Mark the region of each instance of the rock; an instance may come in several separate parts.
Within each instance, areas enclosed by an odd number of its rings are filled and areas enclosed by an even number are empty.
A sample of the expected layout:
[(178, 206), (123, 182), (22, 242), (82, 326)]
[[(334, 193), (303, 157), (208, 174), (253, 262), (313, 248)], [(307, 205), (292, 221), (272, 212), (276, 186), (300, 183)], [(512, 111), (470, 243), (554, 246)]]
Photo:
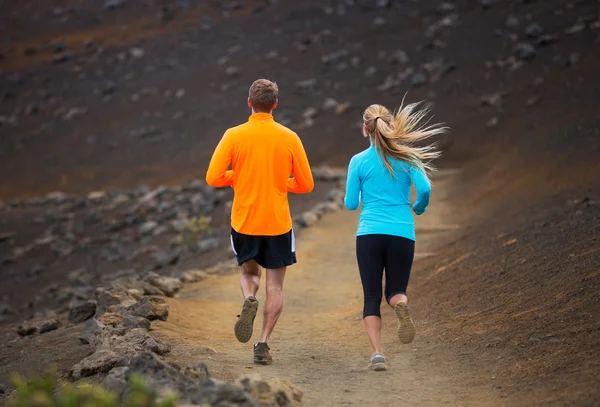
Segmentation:
[(70, 323), (77, 324), (83, 322), (87, 320), (95, 315), (97, 306), (96, 301), (85, 301), (74, 305), (69, 309), (69, 313), (68, 318)]
[(207, 239), (200, 240), (197, 245), (198, 251), (199, 253), (203, 253), (217, 249), (219, 245), (219, 239), (217, 238), (205, 238)]
[(145, 53), (144, 49), (140, 48), (134, 48), (136, 47), (129, 49), (130, 54), (132, 57), (137, 59), (143, 57)]
[(62, 116), (63, 120), (68, 121), (69, 121), (79, 116), (81, 116), (87, 113), (87, 109), (83, 108), (75, 107), (73, 107), (68, 109), (64, 115)]
[(585, 23), (581, 22), (576, 23), (576, 24), (565, 30), (565, 33), (570, 35), (575, 34), (584, 30), (586, 27)]
[(491, 119), (487, 121), (486, 126), (489, 128), (493, 128), (497, 126), (499, 122), (499, 121), (498, 117), (495, 116), (491, 118)]
[(54, 330), (58, 328), (60, 324), (57, 319), (52, 318), (46, 320), (27, 322), (23, 323), (17, 327), (17, 333), (22, 336), (27, 336), (36, 333), (40, 334)]
[(441, 14), (454, 13), (457, 9), (457, 8), (455, 4), (447, 2), (445, 2), (440, 4), (436, 7), (436, 11)]
[(530, 38), (538, 38), (543, 33), (543, 29), (538, 23), (534, 22), (528, 25), (525, 29), (525, 34)]
[(576, 64), (580, 61), (581, 57), (581, 54), (577, 53), (572, 53), (569, 55), (568, 62), (568, 66), (571, 66)]
[(45, 199), (53, 203), (57, 204), (61, 204), (65, 202), (69, 199), (68, 195), (64, 193), (59, 191), (55, 191), (55, 192), (48, 193), (45, 197)]
[(318, 109), (317, 109), (313, 107), (308, 107), (310, 108), (305, 109), (302, 115), (304, 119), (311, 119), (315, 118), (318, 114), (319, 113)]
[(516, 58), (523, 61), (527, 61), (531, 60), (535, 57), (536, 53), (535, 48), (529, 43), (518, 43), (513, 47), (513, 52)]
[(493, 106), (500, 107), (502, 104), (502, 94), (497, 92), (489, 95), (483, 96), (482, 96), (480, 100), (480, 104), (484, 106), (488, 105), (489, 106)]
[(160, 289), (166, 296), (171, 297), (181, 289), (182, 285), (180, 280), (176, 278), (170, 277), (161, 276), (153, 272), (150, 272), (145, 280), (152, 285)]
[(158, 250), (155, 255), (155, 259), (156, 263), (154, 267), (155, 270), (162, 268), (169, 265), (173, 265), (178, 263), (181, 257), (182, 252), (180, 248), (177, 248), (167, 252), (163, 250)]
[(175, 97), (178, 99), (182, 99), (185, 95), (186, 94), (185, 89), (180, 89), (175, 93)]
[(310, 227), (317, 223), (318, 219), (319, 221), (319, 216), (315, 213), (311, 211), (307, 211), (298, 216), (294, 218), (295, 223), (302, 227)]
[(268, 381), (263, 380), (258, 374), (246, 375), (242, 376), (236, 380), (236, 384), (251, 395), (255, 399), (259, 401), (261, 405), (276, 406), (289, 406), (296, 402), (301, 402), (303, 395), (302, 391), (288, 380), (278, 379), (273, 379)]
[(505, 24), (510, 27), (515, 27), (519, 25), (520, 23), (519, 19), (513, 15), (509, 15), (507, 18), (506, 22)]
[(104, 8), (108, 10), (113, 10), (117, 8), (122, 6), (124, 2), (123, 0), (106, 0), (104, 4)]
[(409, 58), (406, 52), (402, 50), (396, 50), (398, 51), (394, 51), (390, 57), (390, 62), (394, 64), (403, 65), (408, 63), (409, 62)]
[(330, 110), (334, 109), (338, 106), (338, 102), (334, 99), (332, 98), (328, 98), (324, 101), (323, 106), (323, 110)]
[(554, 43), (558, 40), (558, 36), (554, 34), (542, 34), (535, 42), (535, 44), (539, 47), (550, 45)]
[(156, 297), (145, 297), (140, 301), (127, 309), (135, 316), (139, 316), (147, 319), (152, 321), (157, 319), (161, 320), (166, 321), (168, 317), (169, 306), (166, 303), (164, 299)]
[(438, 81), (446, 74), (450, 72), (456, 68), (454, 63), (452, 60), (445, 58), (438, 58), (430, 62), (424, 64), (423, 67), (428, 73), (430, 82), (434, 83)]
[(181, 275), (180, 280), (184, 283), (194, 283), (199, 282), (207, 278), (207, 276), (208, 276), (206, 272), (199, 270), (195, 270), (197, 271), (189, 271), (185, 272)]
[(151, 235), (154, 230), (159, 226), (157, 222), (153, 221), (148, 221), (144, 223), (139, 227), (138, 232), (140, 236), (144, 236)]
[(126, 375), (130, 367), (124, 366), (119, 367), (115, 367), (110, 370), (105, 378), (102, 382), (102, 387), (117, 394), (117, 395), (121, 396), (124, 394), (127, 387), (127, 380)]
[(346, 179), (346, 171), (343, 169), (338, 169), (332, 168), (328, 166), (320, 166), (311, 169), (312, 173), (315, 180), (326, 181), (337, 181)]
[(74, 380), (78, 380), (84, 377), (88, 377), (100, 373), (105, 373), (118, 366), (122, 366), (127, 362), (127, 358), (109, 350), (99, 350), (90, 356), (84, 359), (71, 368), (70, 375)]
[(296, 89), (303, 91), (313, 90), (317, 84), (317, 80), (313, 78), (314, 79), (309, 79), (297, 82), (296, 83), (295, 85)]
[(123, 357), (133, 357), (139, 352), (149, 351), (161, 355), (169, 352), (171, 348), (169, 343), (163, 340), (151, 336), (146, 329), (139, 328), (134, 328), (121, 335), (117, 333), (111, 334), (110, 330), (107, 335), (101, 335), (95, 344), (97, 351), (105, 350), (113, 352)]
[(95, 342), (95, 338), (102, 332), (107, 329), (106, 325), (93, 318), (87, 320), (84, 324), (82, 331), (79, 336), (79, 340), (84, 344), (92, 344)]
[(225, 72), (228, 76), (235, 77), (240, 75), (241, 73), (241, 69), (237, 67), (233, 66), (229, 66), (231, 67), (226, 68)]
[(0, 316), (6, 315), (10, 315), (14, 313), (14, 311), (10, 305), (5, 301), (1, 301), (3, 302), (0, 302)]
[(424, 85), (427, 81), (425, 74), (422, 72), (416, 72), (412, 75), (411, 80), (411, 85), (416, 87)]
[(339, 204), (343, 204), (345, 196), (345, 192), (344, 190), (339, 188), (335, 188), (335, 189), (330, 190), (328, 194), (328, 200), (332, 202), (335, 202)]
[(101, 201), (105, 199), (106, 197), (106, 192), (104, 191), (93, 191), (88, 194), (88, 199), (91, 201)]
[(54, 64), (58, 64), (66, 62), (70, 60), (72, 56), (70, 52), (66, 51), (63, 52), (59, 53), (58, 53), (54, 55), (52, 61)]
[(31, 116), (37, 114), (39, 111), (39, 107), (37, 104), (33, 103), (30, 103), (25, 109), (25, 114), (29, 116)]

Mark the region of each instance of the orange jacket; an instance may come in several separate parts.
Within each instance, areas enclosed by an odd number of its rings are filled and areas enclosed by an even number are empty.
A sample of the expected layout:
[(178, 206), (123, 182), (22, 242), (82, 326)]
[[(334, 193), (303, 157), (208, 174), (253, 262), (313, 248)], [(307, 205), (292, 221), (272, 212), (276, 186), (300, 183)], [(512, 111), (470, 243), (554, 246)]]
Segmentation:
[[(206, 177), (207, 184), (216, 187), (232, 186), (234, 190), (234, 198), (231, 217), (232, 228), (239, 233), (250, 235), (269, 236), (285, 234), (292, 229), (287, 193), (307, 193), (312, 191), (314, 183), (308, 160), (300, 139), (296, 133), (274, 121), (273, 116), (267, 113), (255, 113), (250, 116), (248, 122), (227, 130), (217, 147), (210, 162)], [(231, 164), (232, 170), (227, 170)]]

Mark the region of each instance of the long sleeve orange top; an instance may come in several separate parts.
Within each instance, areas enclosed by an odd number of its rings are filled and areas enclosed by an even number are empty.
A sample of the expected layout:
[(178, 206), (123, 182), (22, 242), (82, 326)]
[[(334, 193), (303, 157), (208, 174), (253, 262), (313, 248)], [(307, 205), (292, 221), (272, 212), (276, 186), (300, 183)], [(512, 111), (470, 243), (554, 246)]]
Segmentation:
[(289, 232), (293, 226), (288, 201), (288, 192), (297, 193), (307, 193), (313, 190), (314, 182), (305, 150), (298, 135), (284, 126), (274, 121), (273, 116), (267, 113), (255, 113), (250, 116), (248, 122), (227, 130), (214, 152), (207, 171), (206, 180), (209, 185), (217, 187), (231, 186), (234, 190), (234, 198), (231, 217), (232, 228), (239, 233), (258, 236), (275, 236)]

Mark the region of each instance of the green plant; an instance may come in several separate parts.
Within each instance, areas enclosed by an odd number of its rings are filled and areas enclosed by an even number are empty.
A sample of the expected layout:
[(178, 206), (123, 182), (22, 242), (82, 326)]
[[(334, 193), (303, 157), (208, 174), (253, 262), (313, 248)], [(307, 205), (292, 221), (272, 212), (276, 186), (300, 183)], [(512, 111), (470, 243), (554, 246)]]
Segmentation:
[(190, 219), (185, 225), (177, 240), (180, 245), (183, 245), (193, 251), (197, 249), (199, 243), (202, 238), (213, 233), (213, 229), (210, 225), (211, 217), (202, 216)]
[(172, 407), (176, 406), (176, 397), (172, 394), (159, 401), (156, 394), (140, 376), (132, 376), (124, 397), (121, 401), (116, 393), (103, 389), (99, 384), (81, 383), (77, 385), (70, 383), (59, 384), (56, 374), (51, 372), (28, 380), (22, 376), (15, 376), (13, 380), (16, 387), (16, 394), (7, 401), (7, 407)]

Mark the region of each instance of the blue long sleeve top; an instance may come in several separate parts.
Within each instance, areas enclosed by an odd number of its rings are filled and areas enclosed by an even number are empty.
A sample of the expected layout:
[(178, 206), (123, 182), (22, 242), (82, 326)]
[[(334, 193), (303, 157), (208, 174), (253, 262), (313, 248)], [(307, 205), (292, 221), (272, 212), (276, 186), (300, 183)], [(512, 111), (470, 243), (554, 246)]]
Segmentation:
[(420, 215), (425, 212), (429, 202), (431, 190), (430, 182), (422, 169), (400, 160), (390, 158), (394, 171), (395, 177), (391, 177), (374, 145), (356, 155), (351, 159), (348, 170), (345, 200), (345, 206), (351, 210), (357, 209), (362, 200), (362, 207), (356, 236), (371, 234), (382, 234), (398, 236), (415, 240), (415, 233), (414, 222), (411, 212), (410, 192), (411, 184), (415, 186), (417, 196), (412, 208), (416, 215)]

